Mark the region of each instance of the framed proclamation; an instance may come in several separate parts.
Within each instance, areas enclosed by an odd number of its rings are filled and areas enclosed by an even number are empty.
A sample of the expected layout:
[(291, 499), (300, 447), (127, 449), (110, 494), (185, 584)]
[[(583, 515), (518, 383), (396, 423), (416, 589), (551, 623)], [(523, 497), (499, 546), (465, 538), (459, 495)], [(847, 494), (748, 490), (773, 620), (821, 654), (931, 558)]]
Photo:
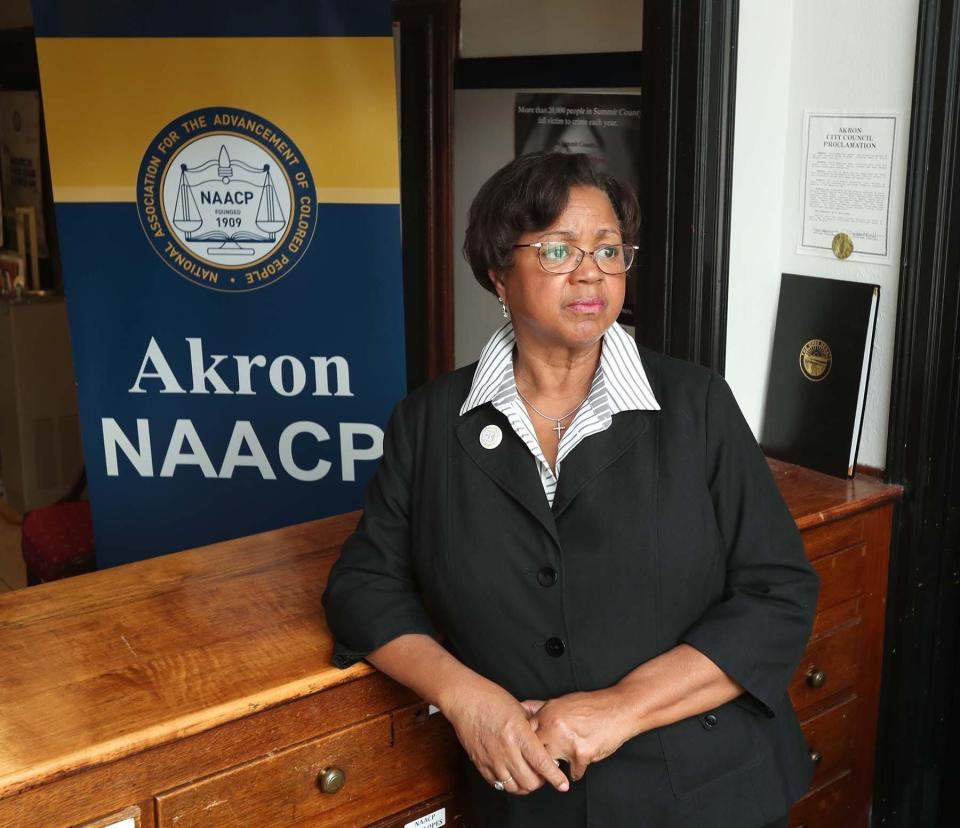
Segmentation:
[(800, 236), (797, 252), (834, 258), (887, 263), (891, 262), (890, 227), (890, 201), (897, 116), (892, 114), (850, 115), (806, 112), (804, 122)]

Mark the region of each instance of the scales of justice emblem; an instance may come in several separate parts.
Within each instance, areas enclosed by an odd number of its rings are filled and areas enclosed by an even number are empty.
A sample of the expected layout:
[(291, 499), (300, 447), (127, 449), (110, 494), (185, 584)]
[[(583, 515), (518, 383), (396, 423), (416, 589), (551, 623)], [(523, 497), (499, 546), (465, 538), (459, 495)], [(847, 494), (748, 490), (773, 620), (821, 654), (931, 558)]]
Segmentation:
[(261, 145), (240, 135), (215, 133), (202, 136), (183, 147), (168, 165), (163, 186), (163, 205), (168, 225), (175, 230), (181, 243), (197, 258), (222, 267), (243, 267), (254, 264), (272, 255), (282, 242), (291, 216), (292, 188), (289, 180), (275, 158)]
[(167, 267), (192, 283), (218, 292), (244, 292), (261, 289), (282, 279), (305, 258), (317, 225), (318, 208), (316, 188), (308, 162), (293, 140), (280, 127), (254, 112), (219, 105), (190, 111), (168, 122), (146, 147), (137, 176), (137, 212), (147, 242)]

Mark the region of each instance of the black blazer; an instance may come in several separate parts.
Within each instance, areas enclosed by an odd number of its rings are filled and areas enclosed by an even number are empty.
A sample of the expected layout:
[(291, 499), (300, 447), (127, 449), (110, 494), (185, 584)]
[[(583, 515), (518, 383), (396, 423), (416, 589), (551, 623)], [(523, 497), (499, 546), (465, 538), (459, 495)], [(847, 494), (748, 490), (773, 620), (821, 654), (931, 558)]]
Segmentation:
[[(586, 438), (562, 463), (553, 509), (546, 500), (533, 458), (504, 417), (488, 403), (460, 416), (476, 365), (455, 371), (415, 391), (396, 408), (386, 434), (382, 461), (367, 491), (364, 516), (333, 568), (323, 602), (336, 643), (335, 664), (348, 666), (402, 633), (442, 631), (450, 648), (465, 664), (504, 687), (520, 700), (609, 687), (640, 664), (684, 641), (697, 648), (746, 689), (746, 695), (713, 711), (640, 735), (594, 766), (564, 795), (547, 786), (526, 798), (493, 791), (474, 770), (469, 776), (479, 825), (508, 826), (755, 828), (782, 817), (809, 784), (813, 768), (786, 690), (810, 634), (818, 581), (804, 554), (801, 537), (726, 381), (716, 372), (642, 348), (639, 353), (662, 410), (617, 413), (607, 431)], [(493, 450), (481, 446), (479, 432), (490, 423), (500, 427), (503, 441)]]

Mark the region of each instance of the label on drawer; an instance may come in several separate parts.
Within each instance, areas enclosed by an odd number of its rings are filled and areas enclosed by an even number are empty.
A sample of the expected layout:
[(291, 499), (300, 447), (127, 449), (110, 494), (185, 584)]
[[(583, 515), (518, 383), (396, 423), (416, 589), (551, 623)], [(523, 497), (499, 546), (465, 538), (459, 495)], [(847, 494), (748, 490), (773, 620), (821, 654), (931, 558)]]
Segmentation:
[(441, 808), (429, 814), (425, 815), (405, 824), (403, 828), (435, 828), (446, 825), (445, 812), (445, 808)]
[(140, 824), (141, 812), (139, 806), (131, 806), (124, 809), (83, 824), (76, 828), (139, 828)]

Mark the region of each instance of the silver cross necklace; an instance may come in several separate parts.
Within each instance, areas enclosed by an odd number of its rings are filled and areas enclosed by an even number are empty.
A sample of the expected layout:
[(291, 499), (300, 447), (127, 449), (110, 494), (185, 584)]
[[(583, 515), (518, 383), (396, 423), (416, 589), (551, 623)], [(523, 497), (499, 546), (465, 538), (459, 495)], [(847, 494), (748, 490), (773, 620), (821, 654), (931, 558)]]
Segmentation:
[(541, 411), (528, 399), (521, 393), (518, 386), (516, 386), (517, 393), (521, 398), (532, 410), (543, 418), (552, 422), (555, 424), (552, 430), (556, 431), (558, 438), (558, 442), (561, 437), (562, 433), (568, 426), (561, 425), (561, 422), (577, 412), (579, 409), (589, 397), (589, 393), (568, 413), (558, 418), (545, 414)]

